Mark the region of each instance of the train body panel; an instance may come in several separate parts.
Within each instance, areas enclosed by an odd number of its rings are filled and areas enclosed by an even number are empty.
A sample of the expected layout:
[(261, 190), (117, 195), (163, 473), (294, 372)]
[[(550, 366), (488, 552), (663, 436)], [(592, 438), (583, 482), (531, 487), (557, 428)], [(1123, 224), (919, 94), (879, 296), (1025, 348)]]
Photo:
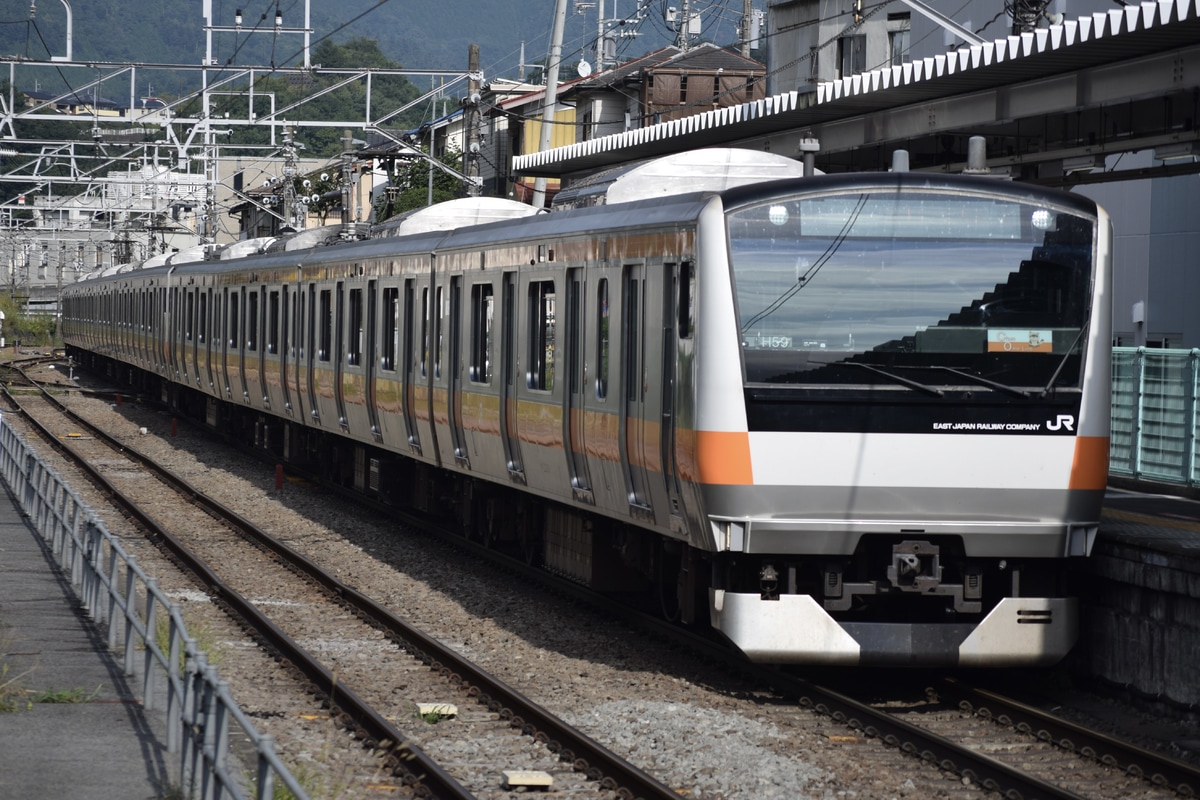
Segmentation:
[[(87, 281), (66, 290), (65, 339), (74, 351), (141, 369), (164, 388), (228, 403), (217, 412), (254, 425), (256, 439), (321, 463), (334, 478), (433, 510), (450, 508), (468, 528), (520, 545), (553, 568), (598, 586), (627, 590), (648, 579), (685, 621), (704, 618), (757, 661), (918, 664), (1050, 663), (1067, 651), (1077, 624), (1064, 570), (1067, 559), (1091, 550), (1107, 471), (1111, 229), (1103, 211), (1081, 198), (993, 181), (893, 174), (802, 179), (643, 201), (335, 245), (157, 267)], [(429, 469), (437, 469), (452, 497), (437, 501)]]

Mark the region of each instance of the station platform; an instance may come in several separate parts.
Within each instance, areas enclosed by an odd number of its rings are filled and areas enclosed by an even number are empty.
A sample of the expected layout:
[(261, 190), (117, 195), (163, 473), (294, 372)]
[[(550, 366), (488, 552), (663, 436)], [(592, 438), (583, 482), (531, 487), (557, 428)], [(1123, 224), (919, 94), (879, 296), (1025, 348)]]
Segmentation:
[(1082, 608), (1080, 641), (1070, 657), (1073, 672), (1122, 689), (1133, 696), (1195, 713), (1200, 711), (1200, 676), (1195, 667), (1200, 661), (1200, 501), (1181, 496), (1182, 488), (1159, 484), (1114, 482), (1106, 493), (1101, 527), (1090, 558), (1079, 560), (1075, 577)]
[(127, 681), (117, 658), (109, 652), (100, 628), (82, 612), (76, 595), (6, 489), (0, 483), (0, 798), (15, 800), (154, 800), (170, 795), (171, 786), (178, 786), (177, 756), (166, 751), (165, 722), (161, 713), (143, 713), (142, 701), (135, 694), (136, 681)]

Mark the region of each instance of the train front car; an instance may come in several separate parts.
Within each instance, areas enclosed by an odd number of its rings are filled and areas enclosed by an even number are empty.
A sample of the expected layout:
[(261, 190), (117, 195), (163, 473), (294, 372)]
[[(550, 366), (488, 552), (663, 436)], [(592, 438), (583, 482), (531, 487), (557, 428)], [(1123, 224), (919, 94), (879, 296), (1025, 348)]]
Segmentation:
[(752, 659), (760, 662), (877, 665), (1017, 666), (1054, 664), (1078, 637), (1077, 604), (1065, 585), (1068, 558), (1088, 554), (1097, 529), (1107, 473), (1109, 424), (1111, 226), (1102, 209), (1080, 197), (987, 179), (898, 173), (815, 179), (728, 191), (701, 223), (702, 276), (697, 287), (695, 461), (715, 552), (710, 614), (713, 624)]

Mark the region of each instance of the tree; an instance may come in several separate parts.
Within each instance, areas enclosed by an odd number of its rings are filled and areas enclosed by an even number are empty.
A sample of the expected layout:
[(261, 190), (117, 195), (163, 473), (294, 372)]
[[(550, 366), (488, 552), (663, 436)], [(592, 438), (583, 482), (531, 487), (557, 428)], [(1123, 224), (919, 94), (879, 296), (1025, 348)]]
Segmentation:
[[(433, 192), (432, 201), (434, 204), (466, 195), (461, 179), (433, 166), (425, 158), (412, 158), (395, 175), (384, 196), (375, 203), (375, 218), (378, 223), (401, 213), (429, 206), (429, 183), (432, 170)], [(462, 172), (462, 152), (449, 149), (438, 161), (456, 171)], [(428, 152), (426, 148), (422, 148), (422, 152)]]
[(329, 214), (342, 204), (341, 194), (340, 173), (334, 170), (306, 175), (296, 176), (293, 181), (296, 197), (306, 201), (309, 213), (317, 215), (320, 225), (325, 225)]

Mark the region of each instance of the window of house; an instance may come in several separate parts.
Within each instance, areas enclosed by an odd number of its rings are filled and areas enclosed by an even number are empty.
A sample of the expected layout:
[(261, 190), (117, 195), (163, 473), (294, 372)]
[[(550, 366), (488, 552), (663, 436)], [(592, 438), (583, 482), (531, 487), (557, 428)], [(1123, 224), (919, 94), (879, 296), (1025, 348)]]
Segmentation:
[(866, 71), (866, 35), (855, 35), (838, 38), (838, 50), (840, 71), (838, 77), (846, 77)]

